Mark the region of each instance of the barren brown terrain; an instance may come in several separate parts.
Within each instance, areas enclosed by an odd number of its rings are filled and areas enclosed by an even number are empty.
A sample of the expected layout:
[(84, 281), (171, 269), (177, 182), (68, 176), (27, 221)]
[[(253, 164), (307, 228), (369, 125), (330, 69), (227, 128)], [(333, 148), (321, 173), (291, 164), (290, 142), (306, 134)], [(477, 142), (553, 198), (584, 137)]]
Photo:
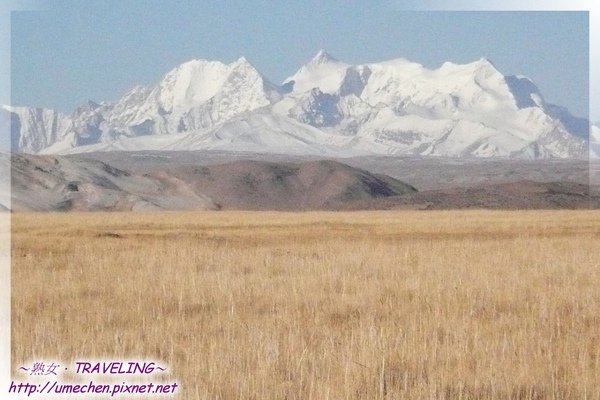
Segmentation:
[(261, 212), (12, 214), (13, 366), (35, 357), (62, 360), (155, 358), (168, 364), (181, 386), (180, 399), (600, 399), (600, 213), (592, 211), (434, 211), (428, 212), (388, 211), (345, 213), (267, 213)]
[[(385, 158), (377, 162), (370, 159), (326, 160), (238, 159), (206, 153), (193, 153), (197, 158), (181, 153), (160, 152), (151, 154), (125, 153), (118, 156), (102, 154), (103, 161), (87, 155), (67, 156), (49, 156), (13, 154), (10, 161), (12, 194), (0, 197), (12, 200), (11, 209), (17, 211), (112, 211), (251, 210), (274, 211), (418, 209), (600, 209), (600, 186), (591, 179), (591, 166), (578, 161), (546, 160), (542, 162), (474, 160), (398, 159)], [(366, 163), (368, 170), (345, 163)], [(0, 154), (0, 164), (10, 162)], [(383, 170), (388, 174), (373, 172)]]

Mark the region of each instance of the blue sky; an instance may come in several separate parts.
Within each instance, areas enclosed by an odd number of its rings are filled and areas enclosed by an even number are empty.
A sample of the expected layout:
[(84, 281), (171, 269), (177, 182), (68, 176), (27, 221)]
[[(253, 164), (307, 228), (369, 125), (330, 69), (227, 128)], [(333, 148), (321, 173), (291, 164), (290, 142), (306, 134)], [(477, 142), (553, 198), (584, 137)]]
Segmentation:
[[(524, 74), (535, 81), (548, 101), (566, 106), (576, 115), (587, 116), (589, 81), (588, 13), (584, 12), (482, 12), (407, 11), (396, 3), (378, 2), (305, 1), (301, 2), (243, 1), (180, 1), (168, 2), (152, 0), (94, 1), (39, 1), (41, 11), (12, 12), (12, 103), (18, 105), (45, 106), (69, 112), (89, 98), (96, 101), (115, 100), (134, 85), (155, 83), (168, 71), (182, 62), (195, 58), (217, 59), (228, 63), (244, 55), (270, 80), (279, 84), (322, 48), (347, 63), (366, 63), (401, 57), (435, 68), (445, 61), (468, 62), (487, 56), (503, 74)], [(592, 119), (600, 119), (600, 115), (592, 115)]]

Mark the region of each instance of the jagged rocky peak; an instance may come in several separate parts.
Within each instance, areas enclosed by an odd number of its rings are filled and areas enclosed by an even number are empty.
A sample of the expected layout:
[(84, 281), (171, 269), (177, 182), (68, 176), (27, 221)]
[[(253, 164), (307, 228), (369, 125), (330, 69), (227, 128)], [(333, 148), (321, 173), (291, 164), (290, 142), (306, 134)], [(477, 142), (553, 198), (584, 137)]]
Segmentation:
[(321, 48), (311, 60), (309, 64), (314, 65), (324, 64), (330, 62), (340, 62), (330, 54)]
[(248, 61), (248, 59), (244, 56), (243, 55), (229, 65), (231, 66), (241, 66), (245, 68), (251, 68), (255, 70), (257, 69)]
[(74, 116), (78, 116), (82, 115), (86, 113), (93, 113), (93, 112), (101, 107), (101, 105), (91, 100), (88, 100), (88, 101), (80, 106), (74, 111)]
[[(254, 81), (259, 80), (265, 82), (267, 86), (274, 86), (260, 73), (256, 67), (252, 64), (244, 57), (241, 57), (228, 65), (229, 69), (229, 74), (228, 79), (231, 80), (232, 76), (238, 81), (242, 84), (252, 84)], [(242, 80), (246, 80), (246, 82), (242, 82)]]
[(474, 69), (474, 75), (476, 80), (483, 79), (491, 79), (495, 78), (500, 80), (505, 77), (499, 72), (494, 63), (487, 58), (482, 58), (469, 65), (471, 65)]
[(486, 57), (481, 57), (481, 58), (473, 63), (475, 65), (486, 68), (492, 68), (497, 71), (497, 70), (496, 66), (492, 60)]
[(310, 91), (315, 88), (319, 88), (323, 92), (331, 94), (338, 91), (345, 76), (346, 71), (351, 65), (339, 61), (321, 49), (308, 63), (304, 65), (293, 75), (284, 81), (282, 87), (284, 92), (305, 93)]

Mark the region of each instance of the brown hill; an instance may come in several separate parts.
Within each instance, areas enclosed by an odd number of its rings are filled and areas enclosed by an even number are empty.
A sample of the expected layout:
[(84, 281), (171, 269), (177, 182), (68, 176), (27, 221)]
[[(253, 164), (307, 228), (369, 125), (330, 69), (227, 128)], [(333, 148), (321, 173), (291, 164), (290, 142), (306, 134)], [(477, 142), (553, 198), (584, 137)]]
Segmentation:
[[(11, 162), (11, 188), (12, 210), (57, 211), (79, 210), (84, 211), (106, 210), (115, 211), (145, 211), (167, 209), (193, 210), (204, 209), (216, 209), (217, 207), (209, 198), (193, 191), (185, 183), (169, 177), (162, 179), (130, 173), (96, 160), (54, 156), (39, 156), (19, 154), (13, 154)], [(0, 158), (9, 156), (1, 153)]]
[(79, 210), (83, 211), (106, 210), (128, 211), (169, 210), (243, 209), (254, 210), (302, 210), (335, 209), (349, 207), (351, 203), (416, 192), (413, 187), (389, 177), (377, 175), (333, 161), (319, 161), (296, 164), (255, 161), (237, 161), (219, 165), (199, 167), (191, 166), (159, 170), (146, 174), (118, 169), (100, 161), (84, 158), (14, 154), (12, 158), (12, 210), (54, 211), (59, 210)]
[(315, 161), (300, 163), (291, 163), (244, 160), (217, 165), (196, 167), (181, 167), (167, 172), (193, 186), (197, 192), (204, 193), (225, 209), (274, 210), (309, 210), (342, 208), (352, 203), (417, 192), (414, 187), (390, 177), (378, 175), (334, 161)]

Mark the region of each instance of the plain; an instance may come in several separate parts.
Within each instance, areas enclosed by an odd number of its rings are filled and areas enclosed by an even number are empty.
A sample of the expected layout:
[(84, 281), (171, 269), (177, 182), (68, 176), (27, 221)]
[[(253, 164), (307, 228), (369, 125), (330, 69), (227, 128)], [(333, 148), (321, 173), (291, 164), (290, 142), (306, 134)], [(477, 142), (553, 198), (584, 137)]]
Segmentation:
[(181, 399), (600, 399), (600, 214), (596, 211), (380, 211), (292, 213), (258, 212), (86, 213), (14, 213), (12, 219), (13, 366), (30, 359), (54, 358), (70, 364), (79, 359), (156, 359), (164, 361), (181, 384)]

